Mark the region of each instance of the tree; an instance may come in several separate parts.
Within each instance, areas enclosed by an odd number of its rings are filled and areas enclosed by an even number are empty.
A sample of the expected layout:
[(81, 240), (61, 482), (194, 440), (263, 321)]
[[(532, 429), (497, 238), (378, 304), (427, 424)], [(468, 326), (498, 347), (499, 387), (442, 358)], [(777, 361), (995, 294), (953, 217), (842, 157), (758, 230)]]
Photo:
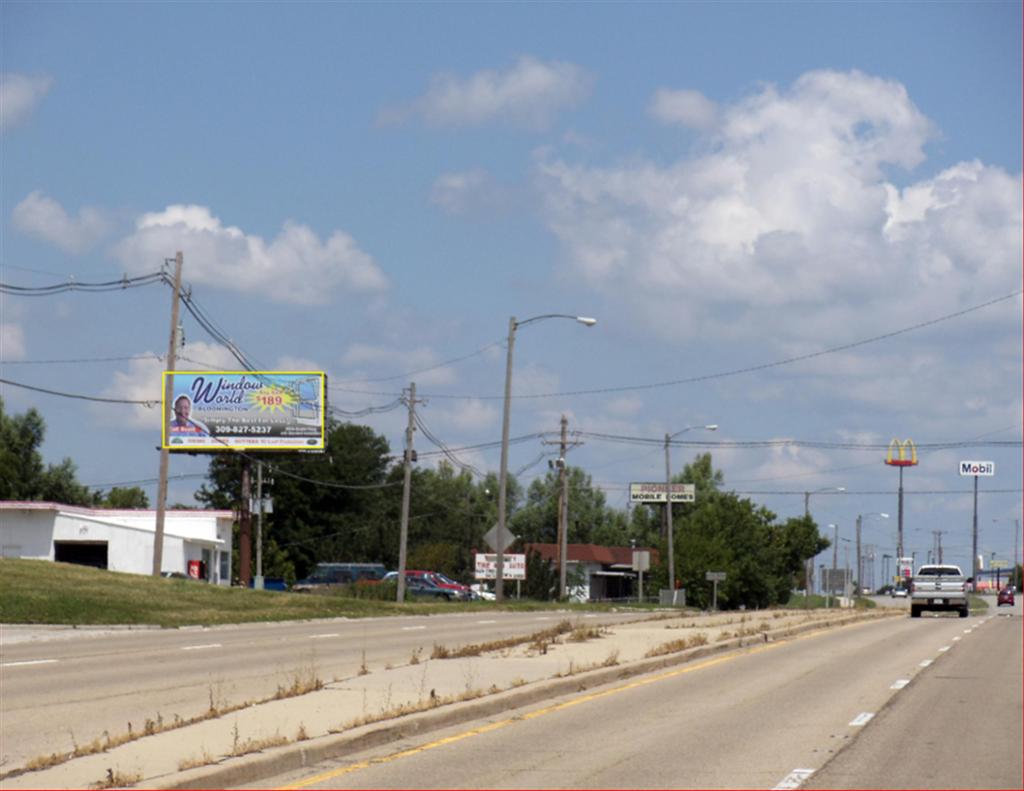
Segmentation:
[(37, 410), (31, 408), (23, 415), (8, 416), (5, 412), (2, 398), (0, 398), (0, 500), (51, 501), (65, 504), (90, 506), (96, 504), (96, 496), (77, 481), (75, 464), (69, 457), (57, 464), (45, 465), (39, 450), (45, 435), (45, 422)]
[[(593, 486), (591, 477), (580, 468), (571, 466), (567, 469), (569, 494), (568, 543), (598, 543), (611, 546), (625, 546), (629, 544), (630, 532), (625, 515), (609, 507), (603, 491)], [(561, 483), (558, 472), (549, 471), (543, 479), (535, 479), (528, 488), (525, 505), (512, 516), (512, 531), (521, 537), (525, 543), (557, 543), (558, 510), (560, 501)]]
[(149, 509), (149, 499), (144, 490), (138, 487), (123, 488), (114, 486), (108, 493), (99, 496), (99, 504), (105, 507), (120, 509)]

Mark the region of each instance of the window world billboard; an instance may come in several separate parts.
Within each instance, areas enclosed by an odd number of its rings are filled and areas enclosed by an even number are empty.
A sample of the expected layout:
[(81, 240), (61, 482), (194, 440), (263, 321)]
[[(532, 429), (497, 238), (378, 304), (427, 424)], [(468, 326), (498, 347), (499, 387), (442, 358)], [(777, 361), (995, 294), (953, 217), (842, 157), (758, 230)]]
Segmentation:
[[(325, 445), (326, 379), (324, 372), (266, 372), (177, 371), (164, 372), (162, 446), (171, 450), (192, 451), (263, 450), (323, 450)], [(171, 385), (168, 404), (168, 377)]]

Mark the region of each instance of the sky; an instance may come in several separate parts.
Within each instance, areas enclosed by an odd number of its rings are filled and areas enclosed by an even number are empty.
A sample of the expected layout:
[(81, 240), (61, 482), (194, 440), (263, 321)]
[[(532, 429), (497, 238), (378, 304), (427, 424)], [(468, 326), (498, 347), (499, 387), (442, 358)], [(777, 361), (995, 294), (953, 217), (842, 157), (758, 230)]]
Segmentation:
[[(524, 483), (546, 474), (563, 414), (573, 442), (567, 463), (583, 468), (615, 508), (627, 507), (629, 483), (665, 480), (664, 436), (680, 432), (670, 451), (673, 472), (708, 450), (726, 485), (786, 519), (809, 510), (846, 559), (858, 515), (880, 585), (883, 554), (896, 555), (897, 470), (884, 464), (890, 439), (914, 439), (921, 463), (905, 471), (904, 541), (920, 562), (941, 538), (945, 560), (971, 566), (974, 479), (959, 475), (960, 460), (993, 460), (996, 475), (978, 479), (978, 551), (987, 559), (1012, 559), (1021, 511), (1022, 353), (1021, 4), (1013, 2), (771, 3), (4, 3), (0, 17), (0, 283), (21, 287), (105, 282), (155, 273), (181, 250), (185, 285), (205, 315), (261, 370), (325, 370), (334, 414), (371, 426), (400, 454), (408, 416), (398, 397), (416, 382), (420, 465), (438, 464), (440, 442), (476, 472), (498, 471), (508, 323), (548, 314), (595, 317), (595, 327), (555, 318), (521, 325), (515, 334), (511, 415), (510, 470)], [(0, 379), (7, 412), (38, 408), (47, 424), (45, 460), (74, 459), (80, 481), (93, 486), (140, 485), (155, 502), (161, 409), (116, 401), (158, 401), (169, 333), (171, 289), (156, 284), (110, 292), (68, 291), (40, 298), (0, 293)], [(186, 311), (178, 369), (239, 370), (236, 359)], [(208, 463), (203, 457), (173, 456), (170, 501), (190, 503)]]

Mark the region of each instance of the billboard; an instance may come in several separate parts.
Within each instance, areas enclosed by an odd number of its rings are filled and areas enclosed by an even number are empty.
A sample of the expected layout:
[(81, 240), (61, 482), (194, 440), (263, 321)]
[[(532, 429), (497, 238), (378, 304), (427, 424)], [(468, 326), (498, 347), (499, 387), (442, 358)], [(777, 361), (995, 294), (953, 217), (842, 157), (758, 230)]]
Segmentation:
[[(176, 371), (163, 373), (163, 401), (162, 448), (181, 451), (205, 451), (250, 450), (254, 451), (323, 450), (325, 445), (326, 379), (324, 372), (271, 372)], [(171, 381), (170, 404), (166, 402), (168, 377)]]
[[(666, 503), (666, 482), (649, 482), (645, 483), (630, 483), (630, 503)], [(671, 487), (672, 503), (690, 503), (695, 502), (695, 484), (673, 483)]]

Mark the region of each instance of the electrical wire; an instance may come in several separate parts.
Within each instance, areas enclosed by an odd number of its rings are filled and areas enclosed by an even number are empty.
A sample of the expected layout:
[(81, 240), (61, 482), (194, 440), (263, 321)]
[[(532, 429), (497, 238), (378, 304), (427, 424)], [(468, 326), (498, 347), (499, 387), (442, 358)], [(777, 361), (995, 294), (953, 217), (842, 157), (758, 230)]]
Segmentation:
[(505, 345), (507, 341), (502, 339), (491, 343), (465, 355), (447, 360), (426, 368), (401, 374), (384, 377), (340, 380), (338, 384), (348, 384), (382, 382), (405, 379), (452, 365), (482, 354), (492, 348)]
[(414, 412), (413, 415), (415, 424), (427, 439), (442, 451), (449, 460), (459, 468), (469, 473), (477, 478), (482, 479), (486, 477), (480, 470), (471, 464), (462, 461), (446, 446), (444, 442), (435, 437), (423, 421), (420, 415)]
[(0, 283), (0, 293), (16, 296), (37, 297), (55, 295), (71, 291), (102, 292), (123, 290), (151, 285), (165, 281), (165, 275), (162, 271), (129, 278), (126, 274), (119, 280), (99, 282), (80, 282), (73, 279), (47, 286), (33, 287), (19, 286), (7, 283)]
[(0, 360), (0, 365), (34, 365), (55, 364), (116, 362), (140, 360), (164, 360), (163, 356), (151, 353), (147, 354), (110, 357), (80, 358), (37, 360)]
[(150, 401), (138, 400), (117, 399), (76, 394), (53, 390), (29, 385), (2, 378), (0, 378), (0, 383), (50, 395), (74, 399), (96, 402), (122, 404), (140, 405), (150, 408), (157, 406), (160, 402), (160, 399)]

